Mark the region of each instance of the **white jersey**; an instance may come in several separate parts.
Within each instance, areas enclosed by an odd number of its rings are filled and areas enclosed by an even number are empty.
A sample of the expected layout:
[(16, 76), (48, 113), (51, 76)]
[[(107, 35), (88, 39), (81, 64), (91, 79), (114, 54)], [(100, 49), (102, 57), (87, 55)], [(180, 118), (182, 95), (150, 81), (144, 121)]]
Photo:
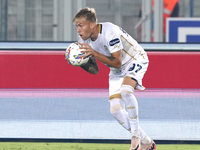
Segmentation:
[(110, 67), (112, 73), (113, 72), (115, 74), (119, 74), (116, 72), (121, 72), (121, 73), (125, 71), (129, 63), (132, 60), (143, 62), (148, 62), (148, 58), (146, 53), (142, 47), (124, 30), (118, 26), (113, 24), (109, 22), (105, 22), (107, 23), (100, 23), (100, 28), (99, 32), (98, 37), (95, 41), (90, 40), (92, 39), (86, 39), (88, 40), (84, 41), (81, 39), (80, 38), (79, 42), (85, 42), (89, 44), (92, 48), (94, 50), (102, 54), (107, 56), (111, 56), (111, 54), (120, 50), (122, 51), (122, 64), (120, 69), (115, 69), (117, 68)]

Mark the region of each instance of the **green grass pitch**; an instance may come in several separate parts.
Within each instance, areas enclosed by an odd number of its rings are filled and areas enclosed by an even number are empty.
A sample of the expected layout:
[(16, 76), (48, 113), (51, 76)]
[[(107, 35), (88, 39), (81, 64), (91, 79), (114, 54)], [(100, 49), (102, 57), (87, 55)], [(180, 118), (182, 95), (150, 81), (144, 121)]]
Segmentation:
[[(51, 143), (33, 142), (0, 142), (0, 150), (129, 150), (130, 146), (129, 144), (114, 144), (88, 143)], [(166, 144), (168, 145), (161, 144), (157, 144), (157, 150), (200, 150), (200, 145), (195, 145), (189, 144), (188, 145), (182, 144)]]

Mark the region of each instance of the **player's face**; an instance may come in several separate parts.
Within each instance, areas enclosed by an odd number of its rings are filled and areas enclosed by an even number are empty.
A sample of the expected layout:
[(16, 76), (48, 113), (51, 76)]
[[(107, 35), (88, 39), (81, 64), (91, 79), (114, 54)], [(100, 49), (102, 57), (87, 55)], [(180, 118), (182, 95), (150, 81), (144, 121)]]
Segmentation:
[(82, 18), (77, 19), (75, 25), (76, 23), (77, 31), (79, 35), (83, 40), (87, 40), (92, 34), (95, 24), (95, 23), (87, 21), (84, 17), (80, 17)]

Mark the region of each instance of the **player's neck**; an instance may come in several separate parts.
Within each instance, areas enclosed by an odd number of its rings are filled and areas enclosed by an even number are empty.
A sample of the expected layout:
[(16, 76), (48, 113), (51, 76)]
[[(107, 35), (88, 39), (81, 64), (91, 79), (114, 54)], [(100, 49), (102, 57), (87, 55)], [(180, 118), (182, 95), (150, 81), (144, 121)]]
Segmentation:
[(98, 38), (99, 30), (99, 24), (95, 24), (97, 25), (95, 26), (91, 35), (91, 40), (94, 41)]

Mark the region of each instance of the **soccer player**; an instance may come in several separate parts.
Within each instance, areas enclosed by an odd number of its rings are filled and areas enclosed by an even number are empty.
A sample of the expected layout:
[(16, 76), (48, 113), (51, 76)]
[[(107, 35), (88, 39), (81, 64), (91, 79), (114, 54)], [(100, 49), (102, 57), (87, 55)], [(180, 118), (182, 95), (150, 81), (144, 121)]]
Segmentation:
[(141, 129), (139, 125), (138, 112), (138, 103), (134, 94), (134, 89), (141, 90), (145, 90), (145, 87), (142, 86), (142, 79), (147, 69), (149, 61), (146, 53), (142, 47), (124, 30), (116, 25), (109, 22), (101, 23), (97, 23), (97, 17), (95, 9), (87, 7), (79, 11), (74, 17), (73, 22), (76, 25), (78, 34), (79, 34), (80, 38), (79, 42), (84, 46), (83, 51), (87, 53), (87, 56), (91, 55), (91, 59), (89, 60), (87, 64), (80, 66), (85, 70), (93, 74), (97, 74), (99, 70), (96, 60), (97, 59), (109, 67), (110, 67), (109, 80), (109, 92), (110, 112), (123, 127), (127, 130), (131, 132), (131, 145), (130, 150), (140, 150), (139, 146), (141, 143), (141, 150), (151, 150), (156, 149), (155, 142)]

